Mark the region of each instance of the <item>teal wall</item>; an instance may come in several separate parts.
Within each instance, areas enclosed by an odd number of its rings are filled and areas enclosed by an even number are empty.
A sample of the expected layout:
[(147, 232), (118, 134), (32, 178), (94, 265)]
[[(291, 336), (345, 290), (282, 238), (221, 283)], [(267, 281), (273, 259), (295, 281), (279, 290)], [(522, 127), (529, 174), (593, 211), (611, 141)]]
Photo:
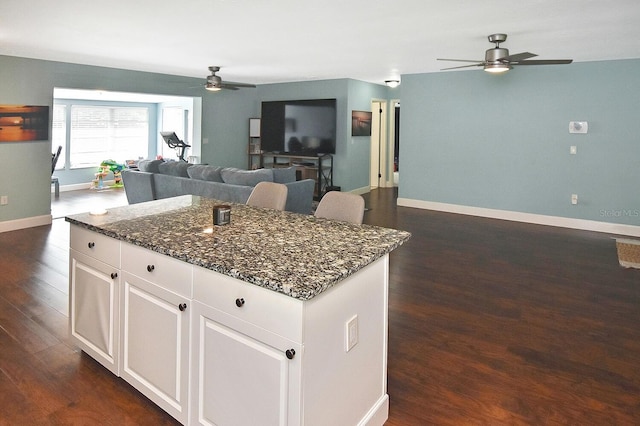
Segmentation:
[[(47, 105), (52, 109), (54, 87), (160, 94), (183, 96), (201, 96), (203, 100), (202, 138), (209, 138), (209, 144), (203, 146), (203, 160), (238, 167), (246, 166), (246, 122), (250, 115), (247, 111), (255, 107), (255, 93), (246, 95), (242, 93), (233, 98), (225, 93), (209, 93), (201, 87), (203, 79), (55, 62), (5, 56), (0, 56), (0, 104), (33, 105)], [(50, 181), (51, 141), (46, 141), (13, 143), (0, 142), (0, 157), (4, 164), (0, 171), (0, 195), (9, 195), (9, 204), (0, 208), (0, 222), (46, 215), (50, 214)]]
[[(401, 90), (348, 79), (262, 85), (255, 89), (210, 93), (200, 88), (202, 79), (0, 56), (0, 104), (52, 105), (53, 87), (61, 87), (202, 97), (202, 139), (202, 161), (214, 165), (246, 167), (248, 117), (259, 117), (261, 100), (336, 98), (338, 107), (337, 152), (335, 159), (334, 182), (346, 191), (362, 188), (369, 185), (369, 142), (367, 138), (351, 137), (350, 110), (370, 110), (371, 99), (402, 99), (399, 197), (406, 199), (633, 225), (640, 225), (640, 198), (637, 187), (640, 180), (640, 143), (635, 126), (640, 108), (640, 60), (576, 63), (568, 66), (520, 67), (502, 76), (489, 75), (478, 70), (427, 74), (403, 75)], [(0, 207), (0, 222), (50, 214), (50, 141), (0, 144), (0, 195), (9, 195), (9, 205)], [(568, 134), (568, 121), (589, 121), (588, 135)], [(574, 206), (569, 203), (572, 192), (579, 195), (579, 204)], [(570, 145), (577, 145), (578, 155), (569, 155)]]
[[(602, 62), (576, 63), (566, 66), (519, 67), (503, 75), (490, 75), (481, 71), (470, 71), (407, 75), (402, 75), (402, 105), (400, 162), (401, 178), (399, 197), (408, 199), (640, 226), (640, 140), (636, 126), (640, 112), (640, 60)], [(589, 131), (586, 135), (568, 134), (569, 121), (589, 121)], [(571, 194), (579, 194), (579, 205), (570, 205)], [(577, 145), (577, 155), (569, 155), (570, 145)]]
[[(369, 162), (368, 141), (363, 138), (351, 138), (351, 109), (369, 110), (371, 98), (386, 99), (386, 87), (347, 79), (298, 83), (263, 85), (257, 88), (234, 91), (208, 92), (202, 88), (203, 78), (193, 78), (13, 57), (0, 56), (0, 104), (33, 105), (47, 105), (52, 108), (54, 87), (202, 97), (202, 144), (201, 161), (209, 164), (242, 168), (247, 168), (248, 118), (260, 116), (260, 101), (267, 100), (326, 98), (336, 98), (338, 102), (338, 151), (335, 157), (334, 183), (347, 191), (368, 185)], [(9, 195), (9, 204), (0, 208), (0, 222), (50, 215), (50, 175), (51, 141), (13, 143), (0, 142), (0, 158), (4, 161), (0, 172), (0, 195)]]
[[(348, 124), (347, 133), (348, 131), (349, 156), (344, 161), (348, 169), (355, 169), (358, 171), (352, 175), (352, 179), (347, 186), (347, 190), (369, 187), (370, 183), (371, 153), (370, 154), (371, 138), (362, 136), (356, 137), (351, 137), (351, 111), (371, 111), (371, 101), (374, 100), (386, 101), (391, 90), (386, 87), (379, 85), (375, 85), (360, 81), (354, 80), (349, 80), (348, 113), (347, 111)], [(393, 148), (392, 139), (388, 145), (390, 151), (387, 158), (392, 158)], [(393, 120), (393, 114), (389, 114), (389, 118)], [(388, 108), (389, 112), (394, 109)]]

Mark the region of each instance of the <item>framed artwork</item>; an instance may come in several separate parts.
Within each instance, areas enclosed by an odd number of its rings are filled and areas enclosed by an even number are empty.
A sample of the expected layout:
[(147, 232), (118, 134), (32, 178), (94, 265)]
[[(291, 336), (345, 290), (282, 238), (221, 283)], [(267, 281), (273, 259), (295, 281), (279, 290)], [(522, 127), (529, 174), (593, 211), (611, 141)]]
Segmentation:
[(357, 111), (353, 110), (352, 113), (352, 136), (371, 136), (372, 113), (365, 111)]
[(249, 121), (249, 136), (252, 137), (260, 137), (260, 119), (258, 118), (250, 118)]
[(0, 142), (15, 142), (26, 141), (49, 140), (49, 106), (9, 105), (0, 105)]

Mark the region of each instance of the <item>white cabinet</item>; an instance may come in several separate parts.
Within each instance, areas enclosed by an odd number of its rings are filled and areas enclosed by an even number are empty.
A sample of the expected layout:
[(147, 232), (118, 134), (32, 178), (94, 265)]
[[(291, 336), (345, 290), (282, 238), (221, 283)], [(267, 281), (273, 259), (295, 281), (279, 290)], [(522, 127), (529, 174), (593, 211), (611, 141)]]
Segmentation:
[(70, 273), (70, 327), (72, 337), (79, 347), (115, 374), (120, 376), (183, 424), (226, 426), (242, 425), (319, 426), (339, 424), (381, 426), (387, 420), (389, 399), (386, 392), (388, 275), (388, 254), (309, 300), (301, 300), (157, 253), (77, 226), (71, 226)]
[[(194, 267), (193, 278), (191, 409), (190, 414), (191, 424), (224, 426), (247, 425), (310, 426), (339, 425), (383, 425), (388, 413), (388, 397), (386, 392), (387, 268), (389, 259), (385, 256), (312, 299), (303, 301), (202, 268)], [(354, 333), (355, 345), (348, 347), (349, 333)], [(348, 330), (355, 317), (357, 322), (356, 331)]]
[(266, 339), (257, 339), (226, 326), (227, 315), (216, 309), (195, 301), (193, 311), (194, 318), (193, 339), (191, 424), (227, 426), (240, 425), (300, 425), (300, 379), (302, 351), (301, 346), (276, 335)]
[(70, 314), (70, 334), (74, 342), (83, 350), (115, 374), (119, 374), (119, 294), (120, 290), (119, 245), (113, 239), (90, 232), (71, 225), (71, 242), (69, 275), (70, 279), (69, 304)]
[[(137, 389), (178, 420), (186, 424), (188, 417), (189, 355), (190, 338), (191, 272), (190, 265), (144, 249), (123, 243), (122, 248), (123, 261), (121, 306), (121, 376)], [(133, 271), (155, 281), (153, 283), (129, 271)]]
[(194, 272), (194, 298), (192, 338), (192, 385), (191, 424), (226, 426), (255, 424), (266, 425), (299, 425), (301, 420), (301, 368), (304, 351), (301, 342), (301, 323), (300, 319), (303, 303), (299, 300), (208, 270), (195, 267)]

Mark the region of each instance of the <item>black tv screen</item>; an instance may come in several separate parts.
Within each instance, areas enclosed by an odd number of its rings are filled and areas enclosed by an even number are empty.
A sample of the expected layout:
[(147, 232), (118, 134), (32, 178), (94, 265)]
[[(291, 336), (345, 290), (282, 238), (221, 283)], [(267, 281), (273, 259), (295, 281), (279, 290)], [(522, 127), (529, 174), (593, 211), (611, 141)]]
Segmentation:
[(335, 154), (336, 146), (336, 99), (317, 99), (313, 100), (271, 101), (262, 102), (261, 117), (261, 143), (263, 151), (273, 153), (282, 153), (290, 155), (313, 156), (321, 154)]

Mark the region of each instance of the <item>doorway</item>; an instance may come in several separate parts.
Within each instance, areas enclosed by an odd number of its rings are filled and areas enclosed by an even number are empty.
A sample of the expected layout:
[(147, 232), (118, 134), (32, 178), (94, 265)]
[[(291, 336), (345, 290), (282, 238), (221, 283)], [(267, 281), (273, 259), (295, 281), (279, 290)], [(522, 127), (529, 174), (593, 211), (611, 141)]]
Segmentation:
[(379, 187), (385, 187), (388, 180), (388, 175), (387, 154), (388, 150), (387, 143), (387, 102), (380, 100), (373, 100), (371, 104), (372, 118), (372, 122), (370, 158), (370, 189), (375, 189)]
[(397, 98), (389, 101), (377, 100), (372, 100), (371, 106), (372, 116), (371, 147), (370, 174), (370, 189), (382, 187), (394, 187), (398, 186), (399, 176), (399, 141), (400, 119), (400, 102)]
[(392, 135), (393, 141), (393, 186), (396, 187), (399, 185), (399, 175), (400, 169), (399, 165), (400, 135), (400, 100), (392, 100), (391, 103), (393, 106), (394, 113), (391, 122), (391, 128), (389, 133)]

